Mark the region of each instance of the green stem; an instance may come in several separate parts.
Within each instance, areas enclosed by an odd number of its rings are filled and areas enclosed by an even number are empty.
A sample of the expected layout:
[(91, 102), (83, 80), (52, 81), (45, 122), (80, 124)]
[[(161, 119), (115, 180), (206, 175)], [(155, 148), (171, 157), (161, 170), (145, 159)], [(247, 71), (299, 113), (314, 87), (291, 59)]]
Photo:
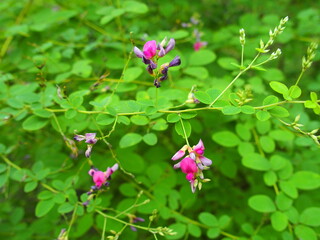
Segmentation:
[(76, 217), (76, 212), (78, 205), (77, 203), (76, 205), (73, 212), (71, 221), (70, 222), (67, 232), (67, 236), (68, 236), (71, 230), (71, 228), (75, 221)]
[(218, 100), (219, 100), (222, 95), (229, 89), (240, 76), (251, 68), (253, 64), (257, 59), (260, 55), (260, 53), (258, 53), (248, 66), (243, 70), (240, 71), (237, 75), (228, 85), (213, 101), (209, 106), (210, 107)]
[(101, 240), (105, 240), (105, 232), (107, 224), (107, 218), (104, 218), (104, 222), (103, 229), (102, 233)]
[(2, 159), (10, 166), (11, 166), (17, 170), (22, 170), (22, 168), (12, 162), (5, 156), (1, 154)]
[(185, 129), (183, 121), (180, 115), (180, 120), (184, 135), (187, 145), (190, 147), (190, 144), (189, 144), (187, 135)]
[(302, 71), (301, 71), (297, 80), (294, 86), (297, 86), (303, 75), (305, 71), (303, 68)]
[(243, 67), (244, 57), (244, 45), (241, 45), (241, 67)]

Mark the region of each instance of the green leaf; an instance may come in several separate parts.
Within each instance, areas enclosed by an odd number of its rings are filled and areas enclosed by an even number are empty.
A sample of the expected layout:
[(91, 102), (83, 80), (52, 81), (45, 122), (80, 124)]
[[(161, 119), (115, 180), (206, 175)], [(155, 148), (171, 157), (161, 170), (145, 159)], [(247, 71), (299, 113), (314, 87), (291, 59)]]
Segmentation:
[(247, 114), (254, 114), (255, 112), (255, 110), (252, 106), (248, 105), (244, 105), (240, 107), (242, 108), (241, 109), (242, 113)]
[(240, 140), (237, 135), (230, 131), (222, 131), (215, 133), (212, 135), (212, 139), (219, 144), (225, 147), (233, 147), (237, 146), (240, 142)]
[(285, 195), (284, 193), (280, 192), (280, 193), (276, 195), (276, 204), (279, 210), (283, 210), (281, 211), (287, 210), (292, 206), (293, 202), (293, 200)]
[[(7, 165), (3, 163), (0, 163), (0, 173), (5, 172), (7, 169)], [(1, 147), (1, 143), (0, 145)], [(0, 152), (1, 154), (1, 150)]]
[(184, 70), (184, 72), (185, 74), (195, 77), (199, 79), (204, 79), (208, 78), (209, 74), (208, 70), (204, 67), (189, 67)]
[(43, 119), (36, 116), (31, 116), (27, 118), (22, 124), (23, 129), (30, 131), (33, 131), (38, 130), (44, 127), (48, 122), (48, 121)]
[(153, 133), (149, 133), (143, 136), (143, 141), (147, 144), (151, 146), (155, 145), (157, 143), (158, 139), (157, 140), (157, 135)]
[(77, 111), (74, 109), (69, 109), (64, 113), (66, 114), (64, 114), (66, 119), (70, 119), (74, 118), (77, 114)]
[(168, 114), (167, 117), (167, 121), (171, 123), (174, 123), (179, 121), (180, 120), (180, 116), (178, 114), (172, 113), (173, 114)]
[(89, 60), (79, 60), (73, 64), (73, 67), (71, 72), (76, 75), (81, 77), (86, 78), (90, 76), (92, 71), (92, 67)]
[(206, 104), (210, 104), (212, 102), (211, 99), (210, 95), (207, 93), (202, 91), (198, 91), (194, 93), (196, 99), (197, 99), (201, 102)]
[(218, 227), (219, 225), (219, 223), (216, 217), (212, 214), (208, 212), (202, 212), (200, 213), (198, 219), (199, 217), (200, 222), (208, 226), (213, 227)]
[(241, 107), (231, 106), (226, 106), (222, 108), (222, 113), (225, 115), (233, 115), (237, 114), (241, 112)]
[(266, 171), (270, 170), (271, 166), (268, 160), (262, 156), (256, 153), (247, 153), (242, 159), (242, 165), (244, 165), (246, 167), (259, 171)]
[(288, 220), (287, 216), (283, 213), (279, 211), (275, 211), (277, 212), (272, 213), (271, 218), (271, 223), (273, 228), (277, 231), (282, 231), (286, 229), (288, 225)]
[(273, 90), (284, 95), (284, 94), (288, 94), (288, 90), (289, 91), (286, 85), (282, 83), (276, 81), (272, 81), (271, 83), (270, 81), (270, 85)]
[(137, 80), (140, 75), (142, 74), (143, 70), (139, 67), (130, 67), (132, 68), (127, 68), (124, 73), (123, 79), (125, 80), (123, 81), (130, 82), (134, 80)]
[(103, 125), (108, 125), (112, 124), (115, 120), (115, 118), (110, 116), (111, 115), (102, 114), (98, 114), (96, 118), (96, 120), (97, 124), (101, 125), (105, 126)]
[(201, 235), (201, 228), (199, 226), (191, 224), (190, 222), (188, 225), (188, 231), (190, 234), (191, 235), (194, 237), (199, 238)]
[(265, 121), (269, 119), (270, 117), (270, 113), (266, 111), (262, 110), (261, 110), (257, 112), (256, 111), (256, 116), (259, 121)]
[(264, 174), (263, 176), (265, 184), (268, 186), (273, 186), (277, 181), (277, 176), (275, 172), (273, 171), (269, 171), (265, 173)]
[[(178, 134), (184, 138), (185, 138), (185, 136), (181, 122), (180, 121), (175, 124), (175, 129)], [(186, 121), (183, 121), (184, 128), (186, 133), (186, 135), (188, 138), (191, 134), (191, 123), (190, 125), (189, 121), (185, 120)]]
[(128, 133), (126, 134), (121, 138), (119, 143), (120, 147), (121, 148), (125, 148), (133, 146), (137, 144), (142, 140), (142, 136), (140, 134), (134, 133)]
[(272, 155), (270, 159), (270, 162), (273, 170), (277, 171), (285, 167), (287, 163), (287, 159), (284, 158), (278, 155)]
[(312, 102), (317, 102), (318, 98), (317, 94), (315, 92), (311, 92), (310, 94), (310, 98)]
[(292, 177), (292, 181), (296, 188), (303, 190), (311, 190), (316, 189), (320, 187), (320, 175), (316, 173), (309, 171), (298, 171), (297, 173), (296, 171)]
[(275, 106), (275, 107), (269, 110), (269, 113), (274, 116), (277, 117), (288, 117), (290, 115), (288, 111), (288, 110), (283, 107), (279, 106)]
[(301, 95), (301, 89), (297, 86), (294, 85), (289, 88), (289, 93), (288, 93), (291, 98), (295, 99), (300, 97)]
[(144, 3), (136, 1), (127, 1), (123, 2), (123, 8), (128, 12), (139, 14), (143, 14), (148, 12), (148, 6)]
[(184, 112), (180, 114), (181, 116), (181, 118), (186, 119), (190, 119), (194, 118), (197, 114), (197, 112)]
[(208, 64), (213, 62), (216, 58), (216, 54), (213, 52), (209, 50), (203, 49), (205, 50), (196, 51), (191, 54), (189, 60), (189, 64), (195, 66), (207, 65)]
[(292, 141), (294, 137), (293, 133), (288, 131), (282, 130), (274, 130), (272, 131), (271, 131), (269, 135), (275, 140), (280, 141), (287, 142)]
[(67, 202), (63, 203), (63, 204), (59, 206), (58, 211), (58, 212), (62, 214), (70, 212), (74, 209), (74, 205), (72, 205), (68, 202)]
[(53, 207), (55, 204), (53, 200), (54, 199), (49, 199), (47, 200), (43, 200), (38, 202), (36, 206), (35, 213), (36, 216), (38, 217), (42, 217), (46, 215)]
[(298, 193), (297, 189), (294, 184), (290, 181), (280, 181), (279, 184), (280, 189), (286, 194), (290, 197), (292, 198), (296, 198), (298, 197)]
[(239, 123), (236, 126), (235, 131), (236, 129), (237, 135), (241, 138), (246, 141), (250, 141), (251, 137), (251, 133), (250, 128), (249, 129), (246, 125)]
[(27, 183), (26, 183), (24, 187), (24, 192), (30, 192), (32, 191), (37, 187), (38, 183), (37, 181), (32, 181)]
[(317, 240), (317, 236), (315, 231), (311, 228), (306, 226), (301, 225), (297, 225), (296, 227), (295, 225), (294, 231), (297, 237), (301, 240)]
[(273, 139), (271, 137), (267, 136), (263, 136), (259, 139), (260, 143), (260, 144), (263, 150), (264, 151), (268, 153), (272, 153), (275, 149), (275, 143)]
[(215, 228), (210, 228), (207, 232), (207, 234), (208, 238), (213, 239), (217, 238), (220, 234), (220, 229), (217, 227), (213, 227)]
[(101, 18), (100, 23), (101, 24), (103, 25), (108, 23), (117, 17), (118, 17), (125, 13), (126, 11), (124, 9), (112, 8), (109, 13), (105, 16)]
[(248, 205), (253, 209), (256, 211), (264, 213), (274, 212), (276, 209), (275, 205), (271, 199), (271, 198), (265, 195), (255, 195), (251, 197), (250, 197), (248, 201)]
[(318, 207), (310, 207), (306, 209), (301, 213), (299, 221), (303, 224), (314, 227), (319, 227), (320, 225), (320, 208)]
[(219, 58), (218, 61), (217, 61), (219, 65), (223, 68), (227, 70), (235, 70), (238, 68), (234, 66), (237, 65), (237, 60), (233, 58), (227, 57), (221, 57), (223, 58)]
[(185, 224), (179, 223), (175, 223), (169, 226), (169, 228), (173, 230), (176, 234), (174, 235), (167, 235), (166, 238), (169, 239), (181, 239), (185, 234), (187, 228)]
[[(267, 96), (263, 101), (263, 105), (265, 106), (266, 105), (271, 105), (279, 102), (279, 101), (278, 97), (277, 97), (273, 95), (271, 95)], [(264, 109), (271, 109), (275, 106), (269, 106), (271, 107), (267, 107)]]
[(135, 115), (130, 118), (131, 122), (135, 124), (136, 125), (143, 126), (148, 124), (149, 122), (149, 121), (148, 117), (140, 115)]

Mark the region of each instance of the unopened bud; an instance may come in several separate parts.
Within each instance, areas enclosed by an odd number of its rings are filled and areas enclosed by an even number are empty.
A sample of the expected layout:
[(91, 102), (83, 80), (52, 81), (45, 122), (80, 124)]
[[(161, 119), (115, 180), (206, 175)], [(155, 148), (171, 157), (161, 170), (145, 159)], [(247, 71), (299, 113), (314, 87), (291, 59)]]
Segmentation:
[(242, 46), (245, 45), (245, 31), (243, 28), (239, 30), (240, 36), (240, 43)]

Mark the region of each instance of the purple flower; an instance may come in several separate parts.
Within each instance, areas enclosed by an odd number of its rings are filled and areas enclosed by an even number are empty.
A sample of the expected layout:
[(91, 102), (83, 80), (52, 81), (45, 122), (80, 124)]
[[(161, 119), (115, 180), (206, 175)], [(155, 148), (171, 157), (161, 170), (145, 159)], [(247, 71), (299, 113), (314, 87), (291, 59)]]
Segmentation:
[(87, 148), (85, 152), (85, 156), (88, 158), (90, 157), (92, 150), (93, 145), (99, 140), (96, 137), (96, 133), (87, 133), (84, 135), (75, 135), (74, 138), (77, 141), (84, 141), (84, 139), (86, 144), (87, 142)]
[[(128, 217), (130, 217), (130, 223), (144, 222), (146, 220), (144, 219), (139, 217), (133, 216), (132, 215)], [(133, 231), (137, 231), (137, 230), (134, 226), (130, 226), (131, 230)]]
[(74, 139), (78, 141), (83, 141), (84, 139), (86, 143), (90, 144), (94, 144), (99, 140), (97, 139), (96, 138), (96, 133), (86, 133), (85, 136), (81, 135), (76, 135), (75, 134)]

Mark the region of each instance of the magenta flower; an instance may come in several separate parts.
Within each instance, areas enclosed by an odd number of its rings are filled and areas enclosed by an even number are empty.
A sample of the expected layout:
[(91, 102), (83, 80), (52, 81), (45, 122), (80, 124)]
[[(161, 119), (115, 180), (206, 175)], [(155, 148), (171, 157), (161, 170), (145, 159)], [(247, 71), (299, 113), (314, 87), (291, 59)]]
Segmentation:
[(108, 183), (107, 180), (111, 179), (111, 175), (118, 169), (118, 164), (114, 164), (110, 169), (109, 166), (105, 172), (104, 172), (97, 170), (99, 169), (94, 168), (90, 169), (88, 173), (88, 174), (92, 176), (93, 180), (93, 181), (95, 185), (93, 189), (93, 190), (97, 190), (101, 188), (102, 185), (106, 185), (107, 187)]
[(155, 40), (150, 41), (146, 42), (143, 48), (143, 53), (146, 59), (150, 59), (154, 57), (157, 53), (157, 44)]
[[(180, 168), (182, 172), (186, 174), (186, 179), (190, 182), (191, 186), (192, 192), (195, 192), (197, 185), (200, 190), (202, 186), (202, 182), (206, 182), (210, 179), (204, 179), (202, 170), (207, 170), (212, 163), (211, 160), (203, 156), (205, 148), (203, 143), (201, 139), (200, 139), (197, 145), (193, 146), (192, 148), (187, 145), (183, 146), (172, 158), (172, 160), (177, 160), (183, 158), (180, 162), (174, 165), (174, 169)], [(187, 149), (189, 153), (185, 158), (184, 156)]]
[(199, 51), (200, 49), (207, 45), (207, 42), (202, 42), (198, 41), (194, 43), (193, 47), (195, 51)]

